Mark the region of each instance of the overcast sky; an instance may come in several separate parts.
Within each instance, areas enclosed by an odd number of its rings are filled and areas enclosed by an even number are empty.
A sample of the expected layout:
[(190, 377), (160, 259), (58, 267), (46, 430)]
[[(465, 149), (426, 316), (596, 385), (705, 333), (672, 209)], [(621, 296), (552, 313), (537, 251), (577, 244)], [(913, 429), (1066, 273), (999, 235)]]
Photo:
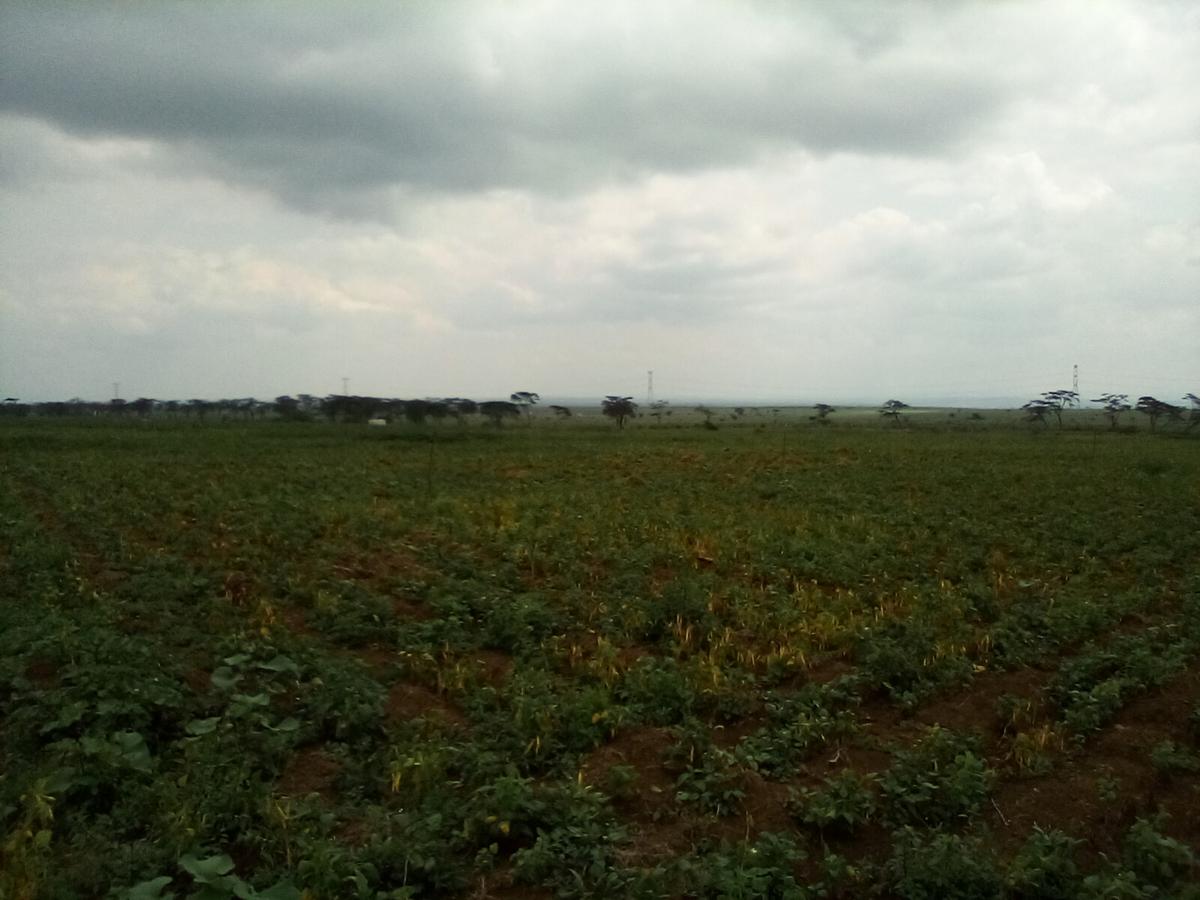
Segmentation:
[(1107, 390), (1175, 399), (1200, 388), (1200, 3), (1145, 0), (1058, 2), (505, 2), (485, 3), (6, 3), (0, 7), (0, 394), (28, 399), (123, 396), (222, 397), (341, 392), (385, 395), (494, 397), (525, 389), (556, 396), (644, 395), (650, 368), (658, 397), (792, 400), (1022, 398), (1069, 384), (1076, 363), (1085, 397)]

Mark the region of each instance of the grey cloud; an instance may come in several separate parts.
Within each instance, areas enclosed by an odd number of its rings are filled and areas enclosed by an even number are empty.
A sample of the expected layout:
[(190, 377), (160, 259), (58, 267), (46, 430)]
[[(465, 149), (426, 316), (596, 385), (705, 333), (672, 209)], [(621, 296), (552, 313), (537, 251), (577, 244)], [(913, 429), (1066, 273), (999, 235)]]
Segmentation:
[[(199, 161), (228, 182), (262, 188), (296, 206), (366, 214), (392, 186), (449, 192), (501, 187), (561, 191), (653, 170), (687, 170), (745, 162), (772, 150), (917, 154), (938, 152), (962, 139), (1005, 99), (999, 82), (973, 70), (968, 59), (928, 57), (917, 60), (883, 50), (864, 53), (859, 38), (812, 7), (756, 9), (706, 3), (673, 8), (690, 19), (688, 30), (666, 15), (634, 17), (636, 25), (574, 5), (526, 19), (523, 33), (484, 4), (328, 7), (245, 6), (165, 3), (154, 5), (23, 5), (7, 8), (0, 46), (0, 108), (85, 134), (134, 136), (164, 143), (190, 165)], [(583, 20), (572, 30), (561, 29), (566, 16)], [(561, 30), (543, 34), (548, 20)]]

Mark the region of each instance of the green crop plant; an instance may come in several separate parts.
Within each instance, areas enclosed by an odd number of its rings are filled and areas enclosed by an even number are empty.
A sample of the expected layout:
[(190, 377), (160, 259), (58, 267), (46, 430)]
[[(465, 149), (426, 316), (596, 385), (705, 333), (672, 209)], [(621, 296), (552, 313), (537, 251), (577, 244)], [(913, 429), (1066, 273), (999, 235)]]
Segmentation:
[(1049, 699), (1058, 707), (1062, 724), (1077, 736), (1085, 737), (1111, 721), (1131, 696), (1161, 683), (1181, 668), (1189, 654), (1188, 643), (1163, 629), (1152, 628), (1142, 633), (1118, 636), (1103, 646), (1088, 645), (1080, 654), (1065, 661), (1048, 689)]
[[(981, 426), (929, 412), (894, 430), (844, 410), (824, 429), (782, 412), (778, 419), (749, 412), (709, 432), (677, 418), (619, 433), (580, 417), (513, 430), (434, 422), (373, 429), (337, 422), (0, 417), (0, 824), (2, 893), (50, 897), (123, 896), (131, 885), (183, 896), (202, 889), (180, 860), (234, 860), (213, 873), (261, 894), (288, 882), (313, 898), (459, 897), (508, 891), (583, 897), (916, 895), (968, 863), (996, 781), (1027, 806), (1039, 772), (1071, 763), (1062, 740), (1108, 727), (1132, 700), (1192, 666), (1198, 645), (1200, 531), (1179, 492), (1200, 477), (1200, 459), (1189, 436), (1073, 431), (1035, 436), (1007, 429), (999, 412)], [(1138, 831), (1119, 860), (1080, 854), (1080, 895), (1181, 895), (1191, 874), (1174, 848)], [(1034, 837), (1007, 869), (987, 857), (961, 880), (988, 891), (997, 869), (1006, 891), (1053, 894), (1061, 844)], [(991, 772), (978, 742), (953, 732), (917, 730), (944, 701), (964, 727), (996, 728), (1013, 764)], [(1186, 789), (1195, 735), (1178, 728), (1172, 749), (1143, 754)], [(1099, 844), (1118, 842), (1131, 779), (1123, 769), (1095, 826)], [(998, 673), (1047, 688), (992, 710), (985, 700)], [(828, 775), (839, 764), (886, 766), (885, 750), (895, 764), (862, 783)], [(830, 843), (826, 859), (790, 859), (805, 835)], [(1130, 477), (1131, 459), (1160, 459), (1171, 478)], [(764, 827), (783, 829), (779, 839), (731, 843)], [(791, 811), (784, 804), (789, 782), (810, 788)], [(883, 842), (880, 823), (900, 829), (897, 854)], [(584, 796), (579, 772), (608, 772)]]
[(1080, 896), (1087, 898), (1151, 898), (1170, 897), (1188, 898), (1196, 896), (1198, 861), (1195, 852), (1185, 844), (1162, 834), (1157, 823), (1139, 818), (1128, 830), (1123, 840), (1119, 859), (1109, 860), (1101, 870), (1084, 878)]
[(839, 775), (825, 779), (819, 788), (796, 790), (789, 805), (793, 816), (800, 822), (833, 833), (850, 833), (873, 818), (878, 806), (876, 781), (875, 777), (862, 775), (853, 771), (847, 771)]
[(891, 858), (883, 865), (883, 878), (893, 894), (902, 900), (1001, 900), (1004, 896), (1004, 880), (1000, 868), (982, 840), (939, 831), (925, 832), (906, 826), (896, 834)]
[(1164, 775), (1192, 773), (1200, 772), (1200, 754), (1171, 740), (1164, 740), (1153, 747), (1150, 755), (1151, 761), (1157, 771)]
[(935, 726), (929, 729), (924, 737), (910, 749), (896, 752), (894, 764), (879, 778), (885, 818), (897, 825), (952, 826), (974, 816), (987, 800), (996, 777), (981, 755), (977, 739)]
[(709, 747), (696, 754), (676, 780), (676, 799), (681, 802), (694, 804), (704, 812), (717, 816), (728, 816), (737, 809), (745, 794), (741, 784), (741, 774), (734, 754), (716, 747)]
[(1046, 831), (1036, 826), (1031, 834), (1009, 865), (1005, 877), (1007, 895), (1015, 900), (1071, 900), (1078, 896), (1082, 876), (1076, 861), (1077, 850), (1083, 842), (1056, 830)]
[(718, 847), (688, 867), (688, 895), (703, 900), (750, 900), (757, 897), (766, 900), (798, 900), (809, 894), (795, 876), (793, 867), (808, 855), (790, 836), (767, 832), (759, 836), (756, 841)]

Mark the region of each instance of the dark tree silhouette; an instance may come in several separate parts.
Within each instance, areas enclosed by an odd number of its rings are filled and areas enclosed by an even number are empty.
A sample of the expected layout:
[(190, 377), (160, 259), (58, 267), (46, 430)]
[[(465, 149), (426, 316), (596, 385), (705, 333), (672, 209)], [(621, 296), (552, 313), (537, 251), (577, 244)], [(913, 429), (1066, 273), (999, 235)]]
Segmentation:
[(1128, 400), (1128, 394), (1119, 394), (1105, 393), (1090, 402), (1103, 404), (1103, 412), (1110, 422), (1110, 428), (1116, 429), (1120, 413), (1131, 410), (1131, 406)]
[(567, 418), (572, 416), (572, 412), (568, 407), (560, 405), (550, 405), (549, 408), (558, 418)]
[(814, 405), (815, 415), (813, 418), (821, 424), (828, 424), (828, 416), (836, 411), (834, 406), (824, 403), (818, 403)]
[(1078, 405), (1079, 401), (1078, 395), (1074, 390), (1061, 389), (1043, 393), (1040, 398), (1028, 402), (1021, 408), (1027, 410), (1027, 420), (1040, 422), (1046, 424), (1046, 415), (1051, 412), (1055, 415), (1059, 428), (1063, 427), (1062, 416), (1062, 411), (1065, 407)]
[(1156, 429), (1157, 420), (1165, 415), (1169, 421), (1182, 421), (1183, 408), (1157, 399), (1151, 396), (1143, 396), (1138, 399), (1135, 409), (1149, 417), (1152, 432)]
[(908, 404), (898, 400), (890, 399), (880, 407), (879, 414), (885, 418), (890, 418), (894, 425), (900, 426), (901, 422), (901, 414), (903, 410), (911, 408)]
[(403, 414), (410, 423), (417, 425), (422, 425), (430, 418), (437, 418), (437, 411), (440, 407), (442, 418), (446, 413), (445, 409), (440, 402), (426, 399), (412, 399), (403, 401)]
[(282, 395), (275, 398), (274, 404), (274, 408), (277, 414), (282, 418), (292, 420), (304, 418), (300, 411), (300, 404), (298, 400), (288, 395)]
[(1185, 395), (1184, 399), (1188, 400), (1191, 405), (1188, 421), (1187, 430), (1189, 431), (1200, 423), (1200, 396), (1194, 393), (1189, 393)]
[(619, 428), (623, 428), (626, 419), (636, 414), (637, 405), (631, 397), (625, 397), (614, 395), (609, 395), (602, 402), (601, 408), (604, 415), (615, 420)]
[(530, 417), (532, 413), (532, 407), (540, 402), (540, 396), (537, 392), (522, 391), (518, 391), (510, 394), (510, 401), (525, 413), (526, 417)]
[(478, 405), (478, 412), (486, 418), (497, 427), (501, 427), (505, 418), (518, 418), (521, 413), (520, 407), (515, 403), (507, 401), (486, 401)]

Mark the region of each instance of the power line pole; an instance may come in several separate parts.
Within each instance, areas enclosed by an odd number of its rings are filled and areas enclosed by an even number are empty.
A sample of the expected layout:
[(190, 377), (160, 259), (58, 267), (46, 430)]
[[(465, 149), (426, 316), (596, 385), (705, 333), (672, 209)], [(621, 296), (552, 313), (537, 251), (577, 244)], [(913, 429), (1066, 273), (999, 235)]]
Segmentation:
[(1079, 402), (1078, 398), (1079, 394), (1079, 368), (1077, 363), (1073, 367), (1073, 390), (1077, 398), (1076, 403), (1078, 406)]
[(653, 370), (647, 370), (647, 404), (648, 406), (652, 405), (654, 400), (653, 385)]

